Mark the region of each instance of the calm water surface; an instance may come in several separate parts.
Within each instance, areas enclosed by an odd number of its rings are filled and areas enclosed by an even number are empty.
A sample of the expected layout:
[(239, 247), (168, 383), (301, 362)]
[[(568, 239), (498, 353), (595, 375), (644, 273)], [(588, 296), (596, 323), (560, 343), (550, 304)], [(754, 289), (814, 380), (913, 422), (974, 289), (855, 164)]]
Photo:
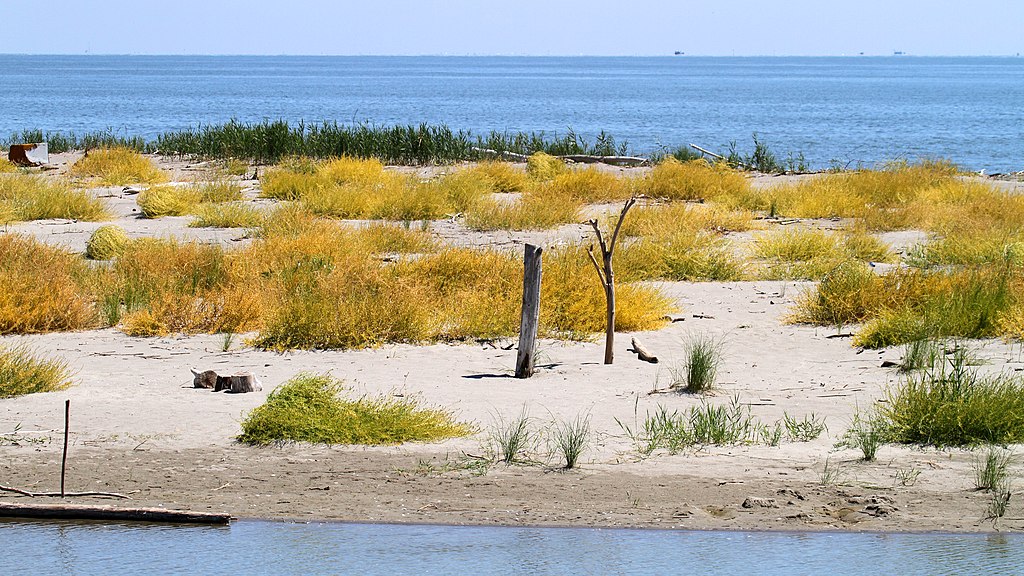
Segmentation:
[(1024, 574), (1024, 538), (1020, 535), (883, 534), (829, 533), (753, 533), (540, 528), (292, 523), (240, 521), (228, 527), (178, 527), (146, 525), (0, 521), (0, 541), (5, 545), (0, 560), (1, 574), (80, 574), (131, 575), (147, 573), (174, 574), (389, 574), (454, 574), (477, 575), (522, 574), (768, 574), (793, 575), (898, 574), (902, 576), (949, 574)]
[(752, 132), (758, 132), (778, 153), (803, 152), (813, 166), (827, 166), (831, 160), (873, 162), (900, 157), (947, 157), (971, 168), (1004, 171), (1024, 169), (1024, 58), (931, 58), (667, 57), (663, 58), (423, 57), (31, 56), (0, 55), (0, 135), (27, 128), (80, 133), (105, 129), (147, 137), (200, 124), (271, 119), (376, 123), (439, 123), (474, 131), (543, 131), (562, 134), (570, 127), (591, 139), (602, 129), (629, 143), (633, 152), (648, 153), (662, 145), (677, 146), (692, 142), (720, 150), (737, 140), (742, 151), (749, 151)]

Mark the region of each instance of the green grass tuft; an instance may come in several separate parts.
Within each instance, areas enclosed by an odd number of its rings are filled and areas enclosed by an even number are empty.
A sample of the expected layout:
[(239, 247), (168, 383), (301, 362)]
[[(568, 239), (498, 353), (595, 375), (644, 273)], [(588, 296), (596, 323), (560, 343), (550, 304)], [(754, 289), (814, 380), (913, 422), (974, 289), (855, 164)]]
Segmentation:
[(24, 346), (8, 347), (0, 347), (0, 398), (8, 398), (32, 393), (62, 390), (71, 385), (71, 374), (65, 361), (43, 358)]
[(303, 373), (289, 380), (271, 393), (264, 404), (251, 411), (242, 422), (242, 433), (238, 438), (241, 442), (258, 445), (289, 441), (328, 444), (392, 445), (413, 441), (427, 442), (467, 435), (471, 431), (467, 425), (457, 422), (449, 412), (440, 409), (422, 408), (416, 401), (400, 398), (361, 398), (354, 400), (340, 398), (341, 382), (329, 376)]

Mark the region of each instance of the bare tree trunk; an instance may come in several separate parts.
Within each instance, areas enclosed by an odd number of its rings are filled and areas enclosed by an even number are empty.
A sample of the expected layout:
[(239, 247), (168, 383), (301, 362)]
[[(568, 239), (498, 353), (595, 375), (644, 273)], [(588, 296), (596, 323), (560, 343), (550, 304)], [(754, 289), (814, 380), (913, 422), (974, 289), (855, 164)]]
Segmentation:
[(526, 243), (524, 254), (524, 275), (520, 333), (515, 374), (515, 378), (528, 378), (534, 374), (535, 348), (538, 329), (542, 272), (542, 248)]
[(601, 252), (603, 266), (599, 264), (594, 254), (594, 248), (592, 244), (588, 249), (589, 257), (596, 270), (605, 292), (606, 302), (606, 335), (604, 364), (612, 364), (614, 357), (614, 336), (616, 317), (616, 302), (614, 276), (612, 261), (615, 246), (622, 223), (629, 209), (635, 204), (638, 197), (634, 196), (627, 200), (621, 211), (609, 243), (606, 241), (595, 218), (588, 221), (594, 230)]

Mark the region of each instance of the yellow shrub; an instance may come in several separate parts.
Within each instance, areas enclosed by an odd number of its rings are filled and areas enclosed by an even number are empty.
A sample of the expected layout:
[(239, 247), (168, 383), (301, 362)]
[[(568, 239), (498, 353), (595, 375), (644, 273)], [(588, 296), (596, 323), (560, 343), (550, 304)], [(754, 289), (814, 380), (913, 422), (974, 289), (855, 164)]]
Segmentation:
[(167, 176), (148, 159), (134, 151), (124, 148), (92, 149), (71, 167), (70, 172), (73, 176), (98, 177), (104, 184), (119, 185), (138, 183), (157, 183), (167, 181)]
[(91, 234), (86, 244), (86, 257), (95, 260), (106, 260), (114, 258), (121, 254), (129, 246), (131, 240), (124, 229), (116, 225), (106, 225), (98, 228)]
[(527, 173), (530, 178), (540, 181), (545, 181), (553, 179), (555, 177), (568, 171), (569, 169), (561, 159), (542, 152), (538, 152), (531, 155), (527, 160)]
[(144, 218), (156, 218), (168, 216), (181, 216), (192, 212), (201, 201), (200, 193), (195, 187), (163, 185), (151, 187), (138, 194), (136, 201)]
[(526, 173), (507, 162), (489, 161), (482, 161), (460, 171), (468, 176), (482, 178), (488, 181), (490, 189), (497, 192), (521, 192), (526, 188), (528, 181)]
[(680, 162), (672, 157), (657, 164), (641, 186), (643, 193), (649, 197), (688, 201), (736, 197), (746, 194), (750, 187), (746, 177), (722, 163), (711, 165), (702, 160)]
[(634, 191), (634, 183), (632, 179), (619, 177), (614, 174), (591, 167), (576, 169), (555, 176), (550, 183), (546, 185), (546, 194), (553, 198), (564, 198), (585, 203), (620, 201), (630, 197)]
[(525, 230), (548, 229), (567, 223), (580, 221), (580, 211), (582, 204), (579, 200), (552, 195), (547, 187), (542, 187), (524, 195), (517, 201), (511, 203), (492, 199), (483, 200), (466, 213), (466, 225), (477, 230)]
[(0, 173), (14, 173), (18, 171), (18, 167), (6, 159), (0, 158)]
[(621, 228), (621, 234), (628, 236), (639, 236), (657, 238), (667, 237), (682, 232), (694, 232), (698, 230), (704, 230), (716, 232), (739, 232), (760, 228), (751, 212), (743, 210), (729, 210), (712, 204), (698, 204), (672, 203), (672, 204), (649, 206), (638, 206), (629, 212)]
[(86, 288), (87, 269), (81, 259), (63, 249), (51, 247), (33, 239), (13, 234), (2, 234), (0, 238), (0, 334), (29, 333), (86, 329), (97, 325), (97, 318), (91, 295)]
[(72, 190), (64, 180), (52, 180), (41, 176), (6, 174), (0, 176), (0, 221), (27, 221), (59, 218), (89, 221), (101, 221), (111, 218), (104, 202), (84, 190)]
[(224, 179), (216, 181), (199, 183), (193, 186), (196, 194), (200, 201), (206, 203), (219, 203), (243, 200), (243, 197), (240, 184), (232, 180)]

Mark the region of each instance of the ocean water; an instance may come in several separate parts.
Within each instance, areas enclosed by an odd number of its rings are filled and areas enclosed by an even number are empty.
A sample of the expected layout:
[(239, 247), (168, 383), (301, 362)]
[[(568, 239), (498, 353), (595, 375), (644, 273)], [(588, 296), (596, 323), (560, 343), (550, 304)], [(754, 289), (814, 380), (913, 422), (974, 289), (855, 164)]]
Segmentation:
[(438, 123), (474, 131), (542, 131), (551, 136), (571, 130), (592, 140), (602, 129), (628, 144), (631, 152), (642, 153), (694, 143), (720, 151), (736, 141), (740, 152), (750, 152), (754, 132), (782, 157), (802, 152), (811, 165), (874, 163), (899, 158), (942, 157), (972, 169), (1003, 173), (1024, 168), (1024, 58), (822, 57), (665, 57), (661, 58), (553, 57), (271, 57), (191, 56), (44, 56), (0, 55), (0, 135), (27, 128), (81, 133), (102, 130), (147, 137), (200, 124), (273, 119), (377, 123)]
[(7, 575), (100, 574), (110, 576), (145, 574), (194, 575), (276, 574), (281, 575), (340, 574), (385, 575), (408, 574), (537, 575), (560, 574), (627, 575), (679, 574), (724, 575), (857, 575), (1024, 574), (1024, 536), (999, 534), (975, 535), (934, 534), (711, 532), (568, 528), (474, 527), (239, 521), (228, 527), (195, 527), (73, 522), (34, 522), (0, 521), (0, 540), (6, 547), (0, 558), (0, 573)]

